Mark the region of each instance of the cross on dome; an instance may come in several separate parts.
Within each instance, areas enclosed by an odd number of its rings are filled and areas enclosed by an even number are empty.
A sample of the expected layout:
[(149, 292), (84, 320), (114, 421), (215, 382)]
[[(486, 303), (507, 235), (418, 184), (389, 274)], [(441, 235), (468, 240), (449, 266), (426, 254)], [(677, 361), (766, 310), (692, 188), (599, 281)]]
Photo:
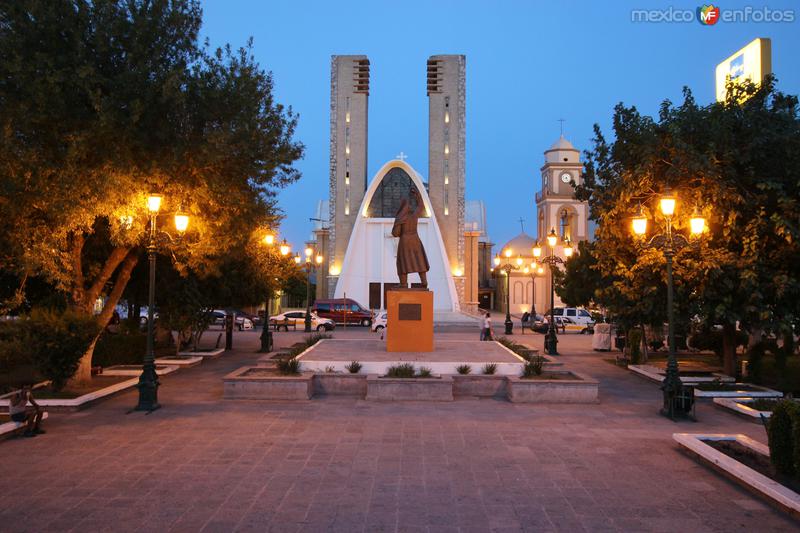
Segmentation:
[(396, 159), (398, 159), (402, 161), (404, 161), (406, 160), (408, 156), (402, 151), (396, 156)]

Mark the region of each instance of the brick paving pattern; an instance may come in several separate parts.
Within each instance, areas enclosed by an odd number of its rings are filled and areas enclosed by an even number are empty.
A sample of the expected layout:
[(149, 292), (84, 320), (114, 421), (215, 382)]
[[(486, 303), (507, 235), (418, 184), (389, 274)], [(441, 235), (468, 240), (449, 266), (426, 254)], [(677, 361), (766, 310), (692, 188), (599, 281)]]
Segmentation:
[[(137, 398), (131, 391), (78, 413), (53, 415), (46, 425), (47, 435), (0, 442), (0, 531), (570, 531), (748, 531), (798, 531), (798, 524), (681, 453), (671, 439), (672, 432), (741, 432), (764, 442), (764, 429), (704, 403), (697, 410), (700, 423), (673, 423), (657, 415), (659, 387), (600, 360), (604, 356), (588, 351), (590, 337), (560, 337), (566, 363), (601, 380), (600, 405), (518, 405), (496, 400), (461, 400), (450, 403), (373, 403), (360, 400), (329, 398), (304, 402), (223, 401), (221, 376), (256, 359), (257, 332), (237, 333), (237, 352), (163, 378), (159, 397), (165, 407), (151, 414), (128, 413)], [(346, 331), (336, 337), (371, 338), (366, 331)], [(281, 345), (294, 343), (302, 334), (279, 334)], [(474, 338), (473, 332), (443, 335), (448, 338)], [(542, 336), (525, 336), (540, 347)]]

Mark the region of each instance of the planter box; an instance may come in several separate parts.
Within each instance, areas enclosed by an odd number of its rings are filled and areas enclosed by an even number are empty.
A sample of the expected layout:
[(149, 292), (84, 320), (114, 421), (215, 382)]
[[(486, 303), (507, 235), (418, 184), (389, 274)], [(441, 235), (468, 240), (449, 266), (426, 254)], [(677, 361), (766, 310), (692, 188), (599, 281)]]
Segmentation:
[[(628, 365), (627, 368), (631, 371), (654, 382), (661, 383), (665, 377), (665, 369), (652, 365)], [(696, 376), (680, 375), (681, 380), (684, 384), (691, 385), (699, 383), (709, 383), (715, 381), (727, 382), (731, 383), (735, 382), (735, 378), (720, 373), (710, 372), (708, 376)]]
[(741, 389), (730, 390), (726, 391), (714, 390), (708, 390), (706, 391), (695, 388), (694, 393), (695, 398), (782, 398), (784, 393), (767, 388), (755, 385), (740, 383), (732, 383), (731, 386), (741, 386)]
[(555, 357), (547, 354), (543, 352), (524, 343), (518, 343), (518, 345), (523, 347), (528, 350), (534, 355), (538, 355), (544, 359), (545, 365), (554, 366), (563, 366), (563, 362), (559, 360)]
[(167, 357), (156, 358), (154, 362), (158, 365), (164, 365), (177, 366), (183, 368), (193, 367), (198, 365), (203, 362), (203, 357), (197, 356), (171, 356)]
[[(142, 365), (116, 365), (109, 367), (103, 369), (102, 375), (111, 376), (133, 376), (137, 377), (141, 375), (142, 371)], [(165, 375), (173, 372), (179, 369), (179, 367), (174, 365), (156, 365), (156, 374), (159, 376)]]
[(507, 382), (506, 376), (498, 375), (452, 375), (453, 386), (452, 391), (454, 397), (483, 397), (506, 398), (508, 393)]
[(769, 457), (769, 450), (767, 446), (741, 434), (698, 434), (676, 433), (672, 438), (683, 448), (730, 479), (738, 483), (751, 492), (764, 498), (774, 505), (787, 512), (796, 518), (800, 518), (800, 495), (775, 481), (708, 445), (705, 441), (734, 441), (755, 453)]
[(724, 409), (730, 411), (755, 423), (762, 424), (762, 417), (767, 418), (771, 418), (772, 411), (762, 411), (754, 409), (749, 405), (757, 398), (748, 397), (746, 398), (713, 398), (714, 405)]
[(363, 374), (325, 373), (318, 373), (314, 375), (313, 386), (313, 395), (342, 396), (364, 398), (367, 393), (367, 375)]
[(510, 401), (514, 403), (598, 403), (598, 382), (590, 377), (580, 373), (563, 371), (550, 371), (549, 373), (563, 375), (563, 379), (524, 379), (514, 376), (508, 378), (508, 396)]
[(453, 380), (451, 376), (446, 376), (426, 378), (387, 378), (381, 377), (376, 374), (367, 375), (367, 386), (366, 399), (376, 401), (453, 401)]
[[(52, 412), (66, 412), (77, 411), (82, 409), (101, 399), (106, 398), (117, 393), (133, 387), (138, 383), (138, 378), (132, 378), (75, 398), (61, 399), (36, 399), (37, 403), (46, 410)], [(9, 404), (9, 400), (0, 400), (0, 406), (8, 408)]]
[(179, 352), (178, 355), (183, 356), (196, 357), (211, 358), (211, 359), (220, 357), (224, 353), (225, 349), (223, 348), (217, 348), (215, 349), (205, 350), (191, 351)]
[(224, 392), (223, 397), (227, 399), (292, 400), (307, 400), (311, 398), (313, 393), (313, 374), (305, 373), (295, 376), (284, 376), (259, 367), (243, 367), (223, 377)]

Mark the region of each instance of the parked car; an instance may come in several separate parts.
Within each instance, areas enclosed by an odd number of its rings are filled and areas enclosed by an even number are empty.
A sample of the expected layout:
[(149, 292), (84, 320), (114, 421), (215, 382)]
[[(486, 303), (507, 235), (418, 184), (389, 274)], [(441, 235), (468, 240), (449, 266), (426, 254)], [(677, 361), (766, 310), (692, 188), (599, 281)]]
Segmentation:
[[(569, 318), (574, 323), (590, 327), (594, 325), (594, 320), (590, 312), (584, 308), (562, 307), (553, 307), (553, 314), (556, 316), (561, 316)], [(549, 317), (550, 313), (548, 312), (544, 314)]]
[[(279, 330), (282, 326), (287, 332), (292, 324), (296, 327), (303, 327), (305, 324), (306, 311), (289, 311), (270, 317), (270, 326), (278, 325)], [(327, 318), (322, 318), (312, 311), (311, 316), (311, 328), (317, 331), (332, 331), (336, 325), (334, 321)]]
[[(240, 316), (236, 313), (235, 318), (235, 327), (240, 331), (253, 329), (254, 323), (251, 319), (246, 316)], [(225, 310), (213, 310), (212, 315), (214, 319), (211, 325), (217, 325), (224, 329), (225, 325), (225, 316), (230, 313)], [(232, 311), (235, 315), (235, 311)]]
[(336, 324), (357, 325), (370, 327), (372, 323), (372, 315), (371, 311), (365, 308), (353, 299), (341, 299), (328, 299), (318, 300), (314, 303), (313, 312), (317, 313), (320, 317), (332, 319)]
[(255, 325), (259, 325), (262, 319), (260, 315), (247, 312), (240, 309), (229, 308), (225, 310), (229, 313), (233, 312), (237, 317), (243, 317), (248, 319)]
[(387, 322), (387, 311), (377, 312), (372, 322), (371, 329), (373, 331), (379, 331), (386, 328)]
[[(589, 326), (577, 323), (572, 320), (572, 318), (560, 316), (555, 316), (555, 324), (557, 329), (557, 333), (575, 333), (584, 334), (593, 333), (593, 325)], [(544, 320), (535, 324), (533, 328), (534, 331), (539, 333), (546, 334), (549, 328), (549, 324), (550, 314), (544, 316)]]

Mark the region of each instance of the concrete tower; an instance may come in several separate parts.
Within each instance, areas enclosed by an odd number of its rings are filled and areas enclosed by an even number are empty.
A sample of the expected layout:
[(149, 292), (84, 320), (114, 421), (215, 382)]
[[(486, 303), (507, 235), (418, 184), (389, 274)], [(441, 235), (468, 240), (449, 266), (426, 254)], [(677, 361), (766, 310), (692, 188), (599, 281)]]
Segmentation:
[(434, 55), (427, 60), (427, 94), (429, 98), (429, 195), (436, 219), (442, 235), (450, 269), (453, 274), (459, 301), (463, 306), (465, 298), (465, 280), (464, 275), (466, 270), (464, 244), (465, 198), (465, 91), (466, 59), (464, 55)]
[(329, 240), (327, 258), (328, 286), (331, 293), (340, 274), (348, 243), (367, 187), (368, 103), (370, 72), (370, 63), (366, 55), (333, 55), (331, 59), (330, 149), (329, 218)]

